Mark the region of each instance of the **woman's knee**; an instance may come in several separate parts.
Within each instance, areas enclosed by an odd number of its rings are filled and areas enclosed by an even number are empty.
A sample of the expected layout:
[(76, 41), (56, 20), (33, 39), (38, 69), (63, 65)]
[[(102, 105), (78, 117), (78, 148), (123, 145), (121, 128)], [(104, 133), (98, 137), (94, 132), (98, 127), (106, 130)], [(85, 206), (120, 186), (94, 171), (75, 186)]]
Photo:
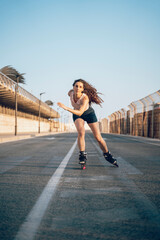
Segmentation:
[(79, 129), (78, 134), (79, 137), (84, 137), (85, 135), (85, 129), (81, 128), (83, 129)]

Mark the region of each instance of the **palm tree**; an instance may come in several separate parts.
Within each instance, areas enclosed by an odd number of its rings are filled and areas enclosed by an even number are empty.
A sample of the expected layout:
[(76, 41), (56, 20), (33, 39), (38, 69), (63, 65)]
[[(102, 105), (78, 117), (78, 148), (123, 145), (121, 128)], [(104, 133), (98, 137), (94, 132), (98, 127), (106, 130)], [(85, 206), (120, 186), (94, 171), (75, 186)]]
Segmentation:
[[(48, 100), (44, 102), (49, 106), (53, 106), (54, 104), (51, 100)], [(50, 133), (51, 131), (51, 107), (50, 109)]]
[(1, 72), (6, 75), (6, 76), (10, 78), (14, 81), (18, 83), (20, 83), (25, 84), (25, 80), (23, 76), (25, 73), (21, 73), (21, 74), (14, 68), (9, 65), (6, 66), (0, 69), (0, 73)]
[(15, 69), (9, 65), (7, 66), (6, 66), (0, 69), (1, 72), (5, 75), (10, 78), (17, 83), (15, 86), (15, 135), (17, 135), (17, 118), (18, 104), (17, 100), (18, 84), (20, 83), (24, 84), (25, 82), (24, 76), (23, 78), (24, 73), (21, 74)]
[(53, 106), (55, 104), (50, 100), (48, 100), (44, 102), (46, 103), (46, 104), (50, 106)]

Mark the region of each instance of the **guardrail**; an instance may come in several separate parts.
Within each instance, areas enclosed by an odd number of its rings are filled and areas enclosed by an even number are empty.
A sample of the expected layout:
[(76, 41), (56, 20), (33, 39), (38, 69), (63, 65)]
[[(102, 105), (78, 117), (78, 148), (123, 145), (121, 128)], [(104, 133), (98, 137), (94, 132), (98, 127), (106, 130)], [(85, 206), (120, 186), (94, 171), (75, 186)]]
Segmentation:
[(124, 134), (128, 134), (136, 136), (142, 136), (156, 138), (160, 138), (160, 90), (158, 90), (158, 91), (143, 98), (133, 102), (128, 105), (129, 110), (126, 110), (123, 108), (113, 113), (109, 116), (109, 132), (112, 133)]

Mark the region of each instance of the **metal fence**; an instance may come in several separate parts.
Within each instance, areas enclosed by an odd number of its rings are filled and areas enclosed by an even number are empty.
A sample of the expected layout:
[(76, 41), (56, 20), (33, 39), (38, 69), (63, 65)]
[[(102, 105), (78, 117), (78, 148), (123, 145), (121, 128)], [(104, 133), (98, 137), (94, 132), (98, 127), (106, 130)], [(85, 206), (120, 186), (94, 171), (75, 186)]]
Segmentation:
[(155, 138), (160, 138), (160, 90), (158, 90), (158, 91), (143, 98), (139, 100), (133, 102), (128, 105), (129, 110), (127, 110), (123, 108), (113, 113), (109, 116), (109, 132), (112, 133), (124, 134), (128, 134), (136, 136), (141, 136)]
[[(20, 86), (18, 86), (18, 96), (23, 97), (24, 101), (25, 99), (31, 101), (32, 103), (31, 105), (35, 106), (35, 110), (37, 110), (39, 105), (40, 100), (33, 95), (29, 92)], [(11, 79), (5, 75), (1, 72), (0, 73), (0, 86), (4, 86), (2, 87), (4, 88), (11, 91), (11, 92), (15, 92), (16, 84), (18, 84)], [(48, 115), (49, 117), (51, 113), (51, 116), (56, 118), (60, 116), (59, 115), (56, 111), (51, 108), (45, 103), (41, 101), (41, 111), (45, 111)], [(11, 94), (6, 91), (4, 94), (4, 92), (2, 93), (3, 97), (6, 96), (6, 101), (7, 103), (7, 99)]]
[[(7, 88), (13, 91), (15, 91), (16, 82), (15, 82), (11, 79), (5, 75), (1, 72), (0, 73), (0, 83)], [(38, 104), (39, 104), (39, 99), (37, 98), (26, 90), (20, 86), (18, 88), (18, 94), (21, 95), (26, 98)], [(50, 110), (50, 108), (46, 103), (42, 102), (41, 101), (41, 106), (45, 107), (46, 109)]]

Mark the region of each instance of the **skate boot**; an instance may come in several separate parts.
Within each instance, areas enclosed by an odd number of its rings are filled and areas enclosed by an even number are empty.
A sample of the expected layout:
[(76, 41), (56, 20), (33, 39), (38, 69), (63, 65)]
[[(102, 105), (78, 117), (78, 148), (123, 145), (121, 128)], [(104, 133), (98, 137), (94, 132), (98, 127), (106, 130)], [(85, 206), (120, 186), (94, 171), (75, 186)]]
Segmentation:
[(87, 153), (84, 151), (80, 151), (79, 154), (79, 164), (85, 164), (87, 160)]
[(117, 163), (117, 160), (109, 153), (111, 152), (106, 152), (108, 153), (103, 153), (103, 155), (107, 161), (117, 167), (119, 167)]

